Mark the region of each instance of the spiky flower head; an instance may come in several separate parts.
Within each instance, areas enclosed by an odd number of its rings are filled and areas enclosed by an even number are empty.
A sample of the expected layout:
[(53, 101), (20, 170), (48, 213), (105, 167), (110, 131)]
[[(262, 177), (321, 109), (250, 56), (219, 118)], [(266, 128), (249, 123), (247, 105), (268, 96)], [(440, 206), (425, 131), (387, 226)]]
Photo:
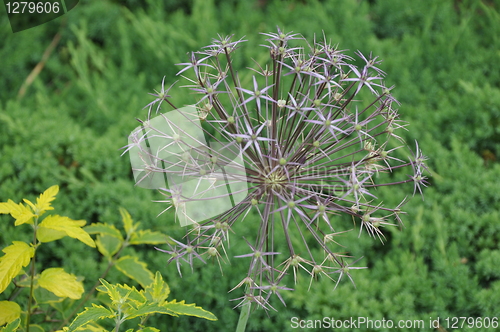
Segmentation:
[[(174, 105), (163, 81), (161, 91), (153, 95), (157, 98), (148, 105), (148, 117), (130, 136), (128, 145), (135, 177), (139, 186), (159, 189), (166, 197), (165, 201), (176, 208), (176, 217), (182, 225), (191, 225), (185, 240), (160, 251), (169, 253), (179, 269), (182, 263), (192, 264), (194, 259), (222, 261), (235, 222), (259, 220), (258, 232), (237, 234), (247, 242), (250, 253), (236, 257), (249, 259), (249, 273), (235, 286), (245, 286), (243, 301), (253, 301), (266, 308), (270, 308), (269, 297), (275, 295), (283, 302), (280, 291), (286, 291), (285, 276), (306, 273), (312, 280), (319, 276), (326, 276), (337, 283), (346, 276), (352, 281), (351, 273), (358, 260), (338, 252), (346, 250), (335, 240), (345, 227), (343, 215), (350, 215), (360, 234), (365, 231), (371, 236), (384, 240), (384, 227), (401, 223), (402, 206), (407, 198), (395, 207), (386, 207), (377, 195), (377, 186), (395, 186), (403, 191), (406, 183), (413, 183), (413, 194), (427, 184), (425, 158), (416, 144), (416, 150), (405, 162), (403, 150), (411, 150), (398, 133), (408, 125), (399, 118), (397, 101), (384, 83), (385, 74), (379, 67), (380, 59), (356, 52), (360, 66), (355, 65), (354, 59), (324, 39), (310, 43), (298, 34), (285, 33), (278, 28), (277, 33), (265, 33), (269, 58), (267, 63), (258, 63), (245, 74), (236, 71), (232, 62), (233, 53), (246, 41), (228, 36), (214, 39), (212, 44), (192, 54), (179, 74), (190, 83), (182, 87), (192, 90), (198, 97), (193, 105)], [(403, 168), (410, 173), (407, 177), (395, 180)], [(243, 76), (251, 83), (242, 87)], [(382, 172), (392, 176), (381, 177)]]

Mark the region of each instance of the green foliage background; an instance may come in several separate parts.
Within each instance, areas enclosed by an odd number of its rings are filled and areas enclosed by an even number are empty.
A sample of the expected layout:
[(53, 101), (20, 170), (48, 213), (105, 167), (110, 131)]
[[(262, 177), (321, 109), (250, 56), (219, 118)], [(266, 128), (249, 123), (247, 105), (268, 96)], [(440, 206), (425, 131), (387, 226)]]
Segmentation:
[[(288, 331), (291, 317), (306, 319), (365, 317), (372, 319), (423, 319), (427, 325), (430, 317), (500, 317), (500, 163), (500, 46), (500, 1), (475, 0), (447, 1), (354, 0), (252, 1), (195, 0), (189, 1), (83, 1), (67, 15), (38, 27), (13, 34), (2, 6), (0, 14), (0, 201), (31, 199), (55, 183), (62, 187), (55, 206), (59, 214), (94, 222), (119, 223), (118, 207), (125, 207), (134, 219), (172, 236), (181, 236), (183, 232), (170, 212), (158, 217), (164, 206), (150, 201), (159, 198), (154, 192), (134, 187), (128, 156), (120, 157), (120, 148), (126, 144), (128, 133), (138, 125), (134, 118), (145, 118), (143, 107), (152, 100), (147, 93), (159, 88), (163, 77), (168, 85), (175, 81), (176, 63), (188, 61), (187, 53), (208, 44), (218, 34), (234, 34), (249, 40), (239, 52), (235, 65), (241, 69), (251, 65), (249, 59), (265, 59), (268, 50), (258, 45), (265, 39), (257, 33), (274, 31), (277, 24), (286, 31), (301, 32), (307, 39), (323, 33), (342, 49), (378, 54), (384, 61), (381, 68), (388, 73), (386, 84), (396, 86), (394, 94), (402, 104), (400, 114), (411, 124), (405, 138), (409, 141), (418, 140), (433, 172), (430, 187), (425, 190), (425, 202), (416, 196), (406, 207), (405, 230), (391, 230), (385, 245), (365, 235), (358, 239), (356, 230), (340, 240), (357, 256), (365, 255), (361, 264), (370, 268), (354, 273), (357, 290), (348, 282), (342, 282), (334, 293), (332, 281), (322, 279), (307, 292), (309, 280), (304, 277), (294, 292), (286, 293), (287, 307), (273, 302), (279, 313), (256, 311), (251, 317), (247, 331)], [(166, 266), (167, 257), (151, 248), (144, 246), (134, 252), (150, 263), (150, 269), (161, 271), (172, 290), (172, 294), (213, 312), (220, 320), (212, 322), (187, 317), (162, 319), (152, 324), (163, 331), (217, 331), (234, 329), (239, 313), (228, 300), (240, 295), (226, 292), (245, 277), (247, 261), (233, 260), (221, 276), (217, 264), (199, 265), (179, 278), (174, 265)], [(99, 276), (98, 257), (73, 240), (47, 244), (39, 262), (45, 266), (64, 266), (69, 272), (84, 276), (90, 285)], [(57, 32), (62, 38), (40, 74), (21, 98), (17, 93)], [(21, 231), (13, 228), (8, 216), (0, 216), (0, 248), (7, 246)], [(231, 241), (230, 256), (245, 252), (247, 244), (240, 238), (255, 227), (249, 221), (239, 228)], [(386, 187), (379, 195), (395, 206), (401, 193)], [(175, 104), (189, 104), (195, 98), (184, 91), (173, 91)], [(464, 328), (460, 331), (484, 331), (488, 329)]]

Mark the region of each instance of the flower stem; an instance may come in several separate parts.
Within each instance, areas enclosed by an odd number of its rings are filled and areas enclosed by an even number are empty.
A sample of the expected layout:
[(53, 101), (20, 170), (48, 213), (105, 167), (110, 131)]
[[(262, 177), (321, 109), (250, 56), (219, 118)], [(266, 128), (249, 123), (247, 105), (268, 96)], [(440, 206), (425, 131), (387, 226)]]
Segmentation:
[(250, 315), (251, 303), (249, 300), (248, 302), (243, 305), (242, 305), (240, 314), (236, 330), (236, 332), (244, 332), (246, 328), (247, 322)]

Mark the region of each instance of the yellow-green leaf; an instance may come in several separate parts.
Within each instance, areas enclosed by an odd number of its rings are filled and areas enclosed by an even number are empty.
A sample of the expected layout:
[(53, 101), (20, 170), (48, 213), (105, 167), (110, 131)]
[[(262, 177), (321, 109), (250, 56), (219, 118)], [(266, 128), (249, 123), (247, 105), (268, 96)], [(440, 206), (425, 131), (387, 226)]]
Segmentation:
[(101, 326), (94, 322), (90, 322), (92, 323), (86, 324), (86, 326), (78, 328), (76, 331), (79, 332), (109, 332)]
[[(86, 222), (83, 220), (73, 220), (67, 217), (56, 215), (50, 215), (43, 220), (39, 225), (39, 229), (45, 228), (62, 232), (66, 233), (66, 235), (79, 240), (89, 246), (95, 247), (94, 241), (87, 232), (84, 231), (81, 227), (85, 225)], [(50, 239), (50, 235), (48, 238), (38, 239), (42, 242), (47, 242), (46, 240)], [(42, 231), (43, 232), (47, 232), (43, 234), (46, 235), (50, 232)]]
[(28, 265), (35, 252), (35, 249), (24, 242), (18, 241), (13, 241), (13, 244), (1, 250), (6, 254), (0, 258), (0, 294), (4, 291), (10, 283), (13, 278), (18, 275), (22, 268)]
[(67, 236), (66, 232), (58, 230), (45, 227), (39, 227), (37, 231), (37, 239), (41, 242), (43, 243), (55, 241)]
[(19, 305), (15, 302), (9, 301), (0, 301), (0, 326), (4, 325), (4, 324), (13, 322), (14, 321), (20, 317), (21, 313), (21, 309)]
[(36, 209), (36, 211), (39, 216), (43, 214), (44, 212), (49, 210), (53, 210), (51, 203), (55, 198), (59, 190), (59, 186), (55, 185), (49, 188), (37, 198)]
[(121, 301), (122, 298), (120, 293), (117, 289), (116, 285), (111, 284), (104, 279), (99, 279), (102, 284), (102, 286), (97, 287), (97, 290), (104, 293), (107, 293), (113, 303), (117, 303)]
[(142, 244), (164, 244), (168, 242), (169, 237), (164, 234), (160, 232), (156, 232), (149, 230), (140, 230), (138, 231), (133, 233), (130, 239), (129, 243), (133, 245)]
[(25, 223), (33, 224), (33, 218), (35, 215), (29, 208), (25, 206), (21, 203), (17, 204), (10, 199), (6, 202), (0, 203), (0, 213), (5, 214), (9, 213), (15, 220), (15, 227)]
[(139, 331), (142, 332), (160, 332), (160, 330), (153, 327), (146, 327), (144, 328), (143, 328)]
[(108, 332), (108, 330), (107, 330), (95, 323), (90, 323), (85, 326), (86, 327), (81, 327), (76, 330), (78, 332)]
[(32, 202), (27, 199), (23, 199), (24, 202), (29, 205), (34, 213), (37, 214), (37, 210), (35, 206)]
[(63, 298), (67, 297), (73, 299), (80, 299), (84, 291), (83, 285), (81, 282), (77, 281), (77, 277), (75, 275), (67, 273), (61, 268), (48, 268), (42, 272), (38, 280), (38, 285), (50, 291), (56, 295)]
[(0, 202), (0, 214), (9, 214), (10, 212), (10, 205), (9, 201), (10, 202), (14, 203), (10, 200), (7, 202)]
[(21, 320), (19, 318), (10, 323), (6, 326), (4, 328), (0, 329), (1, 332), (15, 332), (19, 328)]
[(103, 234), (115, 237), (123, 241), (123, 237), (119, 230), (113, 225), (112, 224), (100, 223), (94, 223), (90, 225), (83, 228), (87, 233), (92, 234)]
[(129, 234), (135, 231), (135, 228), (133, 224), (133, 221), (130, 215), (126, 209), (122, 208), (120, 208), (119, 211), (122, 217), (122, 221), (124, 225), (124, 227), (126, 234)]
[(134, 314), (137, 310), (137, 308), (143, 306), (146, 301), (146, 298), (142, 292), (138, 291), (135, 287), (127, 285), (115, 284), (111, 284), (101, 278), (102, 285), (96, 288), (99, 292), (106, 293), (113, 302), (108, 306), (115, 309), (119, 306), (121, 311), (123, 312), (125, 316), (130, 316)]
[(154, 281), (154, 276), (152, 272), (147, 269), (147, 264), (143, 262), (139, 261), (137, 257), (129, 256), (124, 256), (117, 260), (116, 265), (115, 263), (116, 268), (129, 277), (137, 281), (144, 289)]
[(92, 303), (92, 307), (86, 307), (84, 311), (78, 314), (72, 323), (67, 331), (74, 331), (83, 326), (91, 322), (94, 322), (100, 319), (106, 318), (110, 318), (114, 317), (114, 313), (102, 306), (99, 306)]
[(126, 284), (122, 285), (121, 284), (117, 284), (116, 286), (116, 290), (120, 293), (122, 298), (127, 299), (127, 301), (130, 301), (135, 303), (133, 304), (139, 305), (145, 303), (147, 299), (146, 298), (143, 293), (137, 290), (134, 286), (130, 286)]
[(163, 307), (179, 315), (185, 315), (194, 316), (199, 318), (203, 318), (209, 320), (217, 320), (217, 317), (210, 312), (205, 310), (200, 307), (198, 307), (194, 304), (185, 304), (184, 301), (178, 302), (174, 299), (173, 301), (163, 304)]
[(127, 317), (127, 319), (132, 319), (137, 317), (151, 315), (156, 313), (163, 314), (168, 314), (173, 316), (177, 316), (178, 315), (174, 312), (169, 310), (158, 304), (151, 303), (147, 303), (139, 308), (133, 310), (129, 310)]
[(149, 301), (155, 303), (163, 304), (166, 299), (168, 298), (170, 291), (168, 284), (164, 282), (160, 272), (157, 271), (155, 275), (154, 282), (145, 288), (145, 294)]
[(107, 258), (110, 258), (116, 254), (121, 247), (123, 243), (123, 241), (125, 240), (104, 234), (103, 235), (99, 235), (96, 240), (96, 244), (98, 249), (101, 254)]

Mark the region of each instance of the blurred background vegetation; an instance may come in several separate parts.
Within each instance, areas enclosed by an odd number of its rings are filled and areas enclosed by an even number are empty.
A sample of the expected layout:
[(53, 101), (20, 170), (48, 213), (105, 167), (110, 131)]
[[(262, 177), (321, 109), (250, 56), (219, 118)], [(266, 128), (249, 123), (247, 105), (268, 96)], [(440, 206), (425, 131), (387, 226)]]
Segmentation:
[[(306, 319), (365, 317), (379, 319), (405, 320), (453, 317), (500, 317), (500, 0), (448, 0), (444, 1), (356, 0), (295, 1), (261, 0), (83, 1), (66, 15), (41, 26), (13, 34), (2, 6), (0, 10), (0, 201), (31, 199), (55, 183), (62, 187), (55, 205), (59, 214), (92, 222), (119, 223), (119, 206), (125, 207), (136, 221), (142, 221), (148, 227), (176, 237), (182, 236), (184, 231), (174, 220), (172, 212), (156, 217), (166, 206), (150, 201), (159, 198), (155, 192), (134, 187), (128, 156), (120, 157), (121, 147), (127, 144), (127, 136), (137, 125), (135, 118), (144, 118), (147, 112), (141, 109), (153, 99), (147, 93), (160, 88), (162, 77), (168, 86), (176, 80), (177, 63), (188, 61), (187, 53), (208, 45), (216, 35), (234, 34), (249, 40), (238, 53), (235, 65), (242, 69), (267, 56), (267, 49), (259, 46), (265, 38), (257, 33), (275, 31), (277, 24), (285, 31), (298, 32), (309, 38), (323, 33), (351, 55), (358, 49), (365, 54), (372, 52), (384, 60), (380, 68), (387, 72), (386, 84), (397, 86), (392, 92), (401, 104), (402, 119), (411, 123), (404, 135), (407, 141), (418, 140), (433, 173), (423, 201), (417, 196), (406, 205), (405, 229), (390, 230), (385, 246), (364, 234), (358, 239), (357, 230), (340, 239), (355, 256), (365, 256), (360, 264), (370, 269), (354, 272), (356, 290), (350, 282), (342, 282), (334, 292), (334, 282), (322, 278), (308, 290), (309, 281), (304, 275), (295, 291), (285, 294), (287, 308), (276, 302), (277, 313), (256, 311), (251, 317), (247, 331), (288, 331), (291, 317)], [(152, 325), (164, 331), (212, 331), (231, 330), (235, 327), (239, 312), (229, 300), (241, 295), (226, 292), (245, 277), (247, 261), (232, 260), (221, 275), (217, 264), (196, 265), (193, 272), (186, 269), (180, 279), (174, 266), (165, 265), (168, 257), (147, 246), (135, 250), (153, 271), (160, 270), (172, 289), (172, 298), (184, 299), (214, 313), (220, 320), (212, 322), (187, 317), (159, 319)], [(80, 242), (63, 240), (46, 245), (38, 263), (47, 267), (64, 265), (68, 271), (85, 277), (89, 285), (101, 274), (97, 253), (89, 252)], [(0, 248), (7, 246), (25, 230), (28, 241), (28, 229), (14, 228), (9, 216), (0, 216)], [(245, 222), (231, 240), (230, 256), (244, 252), (247, 244), (240, 238), (256, 226)], [(27, 79), (55, 37), (60, 38), (38, 75), (26, 85)], [(172, 93), (177, 104), (190, 104), (195, 98), (185, 91), (173, 89)], [(379, 192), (387, 204), (396, 206), (401, 195), (392, 189)], [(112, 276), (114, 282), (127, 282), (118, 274)], [(460, 331), (485, 331), (489, 329), (464, 328)]]

